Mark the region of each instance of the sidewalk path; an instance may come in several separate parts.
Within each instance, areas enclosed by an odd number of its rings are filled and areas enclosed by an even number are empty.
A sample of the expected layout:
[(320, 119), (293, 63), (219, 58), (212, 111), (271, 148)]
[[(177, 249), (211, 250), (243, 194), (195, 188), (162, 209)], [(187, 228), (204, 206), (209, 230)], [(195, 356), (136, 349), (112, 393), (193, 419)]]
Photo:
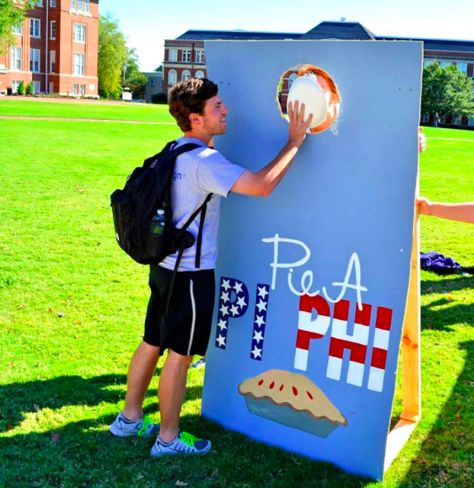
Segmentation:
[(112, 123), (135, 124), (164, 125), (177, 125), (173, 122), (144, 121), (136, 120), (105, 119), (97, 118), (72, 118), (50, 117), (26, 116), (20, 116), (0, 115), (0, 119), (32, 120), (51, 121), (66, 121), (77, 122), (103, 122)]

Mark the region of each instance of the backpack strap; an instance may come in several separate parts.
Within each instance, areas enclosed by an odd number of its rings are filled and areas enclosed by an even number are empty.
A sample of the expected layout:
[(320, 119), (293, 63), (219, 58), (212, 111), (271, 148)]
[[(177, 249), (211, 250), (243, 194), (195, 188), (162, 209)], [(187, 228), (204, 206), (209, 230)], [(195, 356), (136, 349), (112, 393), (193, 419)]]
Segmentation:
[(207, 208), (207, 204), (210, 200), (213, 194), (211, 192), (206, 198), (206, 199), (201, 207), (201, 211), (199, 227), (196, 246), (195, 262), (195, 266), (198, 270), (200, 267), (201, 257), (202, 237), (204, 224), (206, 213)]
[[(181, 229), (185, 231), (200, 212), (201, 214), (199, 229), (197, 238), (196, 251), (195, 264), (196, 268), (200, 268), (200, 259), (202, 239), (203, 228), (207, 205), (213, 194), (209, 193), (202, 205), (193, 212)], [(165, 315), (168, 312), (176, 277), (181, 259), (185, 249), (183, 240), (182, 239), (180, 244), (169, 288), (168, 293), (165, 311)]]

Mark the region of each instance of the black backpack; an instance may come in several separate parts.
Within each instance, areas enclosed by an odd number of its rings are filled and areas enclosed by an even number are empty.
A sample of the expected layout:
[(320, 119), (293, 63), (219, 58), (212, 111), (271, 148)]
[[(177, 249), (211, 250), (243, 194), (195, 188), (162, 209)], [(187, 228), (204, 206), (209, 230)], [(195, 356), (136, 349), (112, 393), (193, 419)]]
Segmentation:
[[(173, 227), (172, 220), (171, 188), (176, 158), (181, 154), (202, 146), (190, 143), (175, 148), (177, 141), (172, 141), (165, 146), (161, 152), (145, 160), (142, 167), (137, 167), (128, 178), (123, 189), (117, 189), (111, 195), (111, 204), (116, 235), (119, 246), (138, 263), (145, 264), (157, 264), (170, 254), (178, 251), (173, 282), (184, 250), (194, 245), (195, 237), (186, 229), (200, 212), (201, 214), (196, 253), (196, 268), (200, 268), (200, 258), (202, 234), (207, 204), (213, 194), (209, 194), (201, 206), (194, 211), (182, 228), (178, 229)], [(164, 220), (161, 234), (151, 233), (152, 219), (157, 214), (157, 210), (164, 210)]]

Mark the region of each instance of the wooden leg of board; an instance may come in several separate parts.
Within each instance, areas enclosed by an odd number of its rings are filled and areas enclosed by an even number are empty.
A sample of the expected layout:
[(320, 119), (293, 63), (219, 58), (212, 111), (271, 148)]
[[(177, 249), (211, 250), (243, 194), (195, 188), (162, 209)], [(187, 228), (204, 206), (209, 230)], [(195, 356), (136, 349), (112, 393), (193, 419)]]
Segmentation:
[(388, 435), (385, 460), (385, 469), (387, 469), (398, 454), (416, 426), (421, 416), (421, 383), (420, 360), (420, 299), (419, 232), (418, 213), (415, 218), (411, 263), (411, 270), (401, 344), (402, 361), (401, 365), (402, 373), (402, 399), (403, 409), (399, 421)]

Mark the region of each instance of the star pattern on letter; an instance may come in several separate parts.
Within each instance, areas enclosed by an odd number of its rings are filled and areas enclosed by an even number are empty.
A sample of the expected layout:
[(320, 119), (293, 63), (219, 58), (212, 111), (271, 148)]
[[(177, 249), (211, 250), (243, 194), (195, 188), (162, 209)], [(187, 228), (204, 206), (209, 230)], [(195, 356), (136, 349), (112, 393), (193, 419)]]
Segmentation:
[(243, 292), (242, 287), (242, 283), (238, 282), (236, 282), (233, 287), (234, 291), (235, 289), (236, 294), (242, 293)]
[(262, 349), (261, 349), (256, 346), (255, 345), (252, 351), (252, 354), (254, 358), (261, 358), (262, 356)]
[(259, 342), (263, 341), (263, 335), (261, 331), (255, 331), (254, 333), (253, 340), (258, 343), (261, 343)]
[(267, 309), (267, 303), (263, 301), (259, 301), (256, 305), (256, 306), (259, 310), (259, 312), (266, 311)]
[(225, 316), (229, 314), (228, 307), (223, 304), (222, 305), (219, 310), (222, 315)]
[(223, 278), (221, 287), (225, 289), (225, 291), (227, 291), (231, 288), (230, 281), (231, 280), (224, 279)]
[(264, 300), (269, 293), (266, 286), (265, 286), (260, 287), (259, 285), (258, 289), (258, 293), (259, 297), (260, 297)]
[(255, 320), (255, 324), (256, 324), (260, 327), (265, 324), (264, 318), (261, 316), (257, 315)]
[(235, 316), (239, 314), (239, 307), (238, 309), (237, 305), (232, 305), (231, 310), (232, 315)]
[(218, 327), (222, 330), (226, 329), (227, 328), (227, 324), (226, 321), (221, 319), (221, 320), (218, 321)]
[(227, 344), (226, 343), (225, 337), (224, 337), (221, 335), (219, 335), (216, 340), (216, 343), (217, 341), (219, 347), (223, 347)]
[(227, 292), (223, 292), (221, 296), (221, 301), (224, 303), (228, 303), (226, 302), (230, 301), (229, 293)]
[(242, 308), (246, 306), (247, 304), (245, 300), (245, 297), (241, 296), (243, 297), (239, 297), (237, 301), (237, 305)]

